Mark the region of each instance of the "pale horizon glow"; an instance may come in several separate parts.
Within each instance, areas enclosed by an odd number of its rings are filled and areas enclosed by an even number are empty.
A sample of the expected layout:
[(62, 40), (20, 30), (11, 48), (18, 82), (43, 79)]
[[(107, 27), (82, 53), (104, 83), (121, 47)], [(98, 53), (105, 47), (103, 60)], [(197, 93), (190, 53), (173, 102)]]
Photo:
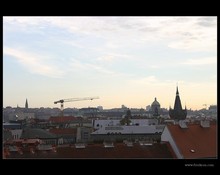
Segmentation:
[(64, 107), (78, 108), (103, 106), (104, 109), (119, 108), (124, 105), (130, 108), (145, 108), (153, 103), (155, 96), (163, 109), (173, 107), (176, 93), (176, 86), (178, 85), (182, 106), (188, 109), (198, 110), (204, 108), (204, 103), (208, 106), (217, 104), (217, 17), (134, 17), (73, 17), (3, 17), (3, 107), (10, 106), (14, 107), (19, 106), (24, 108), (26, 97), (30, 108), (46, 107), (55, 108), (61, 106), (53, 102), (61, 99), (91, 97), (98, 96), (99, 99), (72, 102), (64, 103)]

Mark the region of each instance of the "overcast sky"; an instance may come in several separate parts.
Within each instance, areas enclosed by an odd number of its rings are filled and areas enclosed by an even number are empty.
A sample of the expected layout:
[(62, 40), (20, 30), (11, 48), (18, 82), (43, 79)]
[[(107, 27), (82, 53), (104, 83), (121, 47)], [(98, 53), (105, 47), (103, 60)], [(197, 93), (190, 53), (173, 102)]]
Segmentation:
[(173, 107), (174, 103), (177, 83), (179, 88), (180, 97), (183, 106), (193, 109), (202, 109), (204, 104), (211, 105), (217, 103), (217, 17), (3, 17), (3, 106), (24, 107), (27, 97), (30, 108), (39, 107), (61, 107), (53, 102), (61, 99), (99, 96), (99, 99), (91, 101), (81, 101), (65, 103), (63, 107), (96, 107), (100, 105), (105, 109), (119, 107), (123, 104), (130, 108), (145, 108), (153, 102), (155, 96), (163, 108)]

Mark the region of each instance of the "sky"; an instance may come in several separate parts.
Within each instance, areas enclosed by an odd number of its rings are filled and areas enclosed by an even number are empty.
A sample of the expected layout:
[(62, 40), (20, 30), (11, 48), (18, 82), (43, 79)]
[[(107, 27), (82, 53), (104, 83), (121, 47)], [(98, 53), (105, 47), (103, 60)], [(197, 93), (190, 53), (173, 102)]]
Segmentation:
[(176, 93), (176, 87), (178, 86), (182, 106), (194, 110), (217, 104), (217, 17), (213, 16), (183, 17), (142, 16), (138, 17), (114, 16), (105, 17), (89, 16), (49, 17), (5, 17), (3, 19), (3, 106), (24, 107), (26, 98), (30, 108), (47, 107), (60, 107), (60, 104), (54, 104), (54, 101), (71, 98), (98, 97), (100, 99), (75, 101), (64, 103), (64, 107), (78, 108), (103, 106), (103, 109), (118, 108), (124, 105), (130, 108), (145, 108), (153, 103), (155, 96), (163, 109), (173, 107)]

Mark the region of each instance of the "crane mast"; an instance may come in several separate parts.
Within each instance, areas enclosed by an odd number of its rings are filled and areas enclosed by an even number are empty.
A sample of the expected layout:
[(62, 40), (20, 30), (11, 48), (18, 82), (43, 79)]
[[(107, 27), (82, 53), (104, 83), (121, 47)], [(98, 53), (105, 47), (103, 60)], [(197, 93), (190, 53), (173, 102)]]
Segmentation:
[(54, 102), (54, 104), (61, 103), (61, 116), (63, 116), (64, 102), (80, 101), (87, 100), (100, 99), (98, 98), (100, 97), (86, 97), (82, 98), (74, 98), (62, 99)]

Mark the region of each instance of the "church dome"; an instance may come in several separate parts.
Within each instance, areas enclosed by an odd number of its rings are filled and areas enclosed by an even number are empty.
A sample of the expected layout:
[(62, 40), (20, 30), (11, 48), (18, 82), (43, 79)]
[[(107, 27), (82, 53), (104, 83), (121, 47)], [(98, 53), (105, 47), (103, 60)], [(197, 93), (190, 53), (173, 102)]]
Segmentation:
[(152, 104), (151, 106), (160, 106), (160, 104), (155, 97), (155, 100)]

